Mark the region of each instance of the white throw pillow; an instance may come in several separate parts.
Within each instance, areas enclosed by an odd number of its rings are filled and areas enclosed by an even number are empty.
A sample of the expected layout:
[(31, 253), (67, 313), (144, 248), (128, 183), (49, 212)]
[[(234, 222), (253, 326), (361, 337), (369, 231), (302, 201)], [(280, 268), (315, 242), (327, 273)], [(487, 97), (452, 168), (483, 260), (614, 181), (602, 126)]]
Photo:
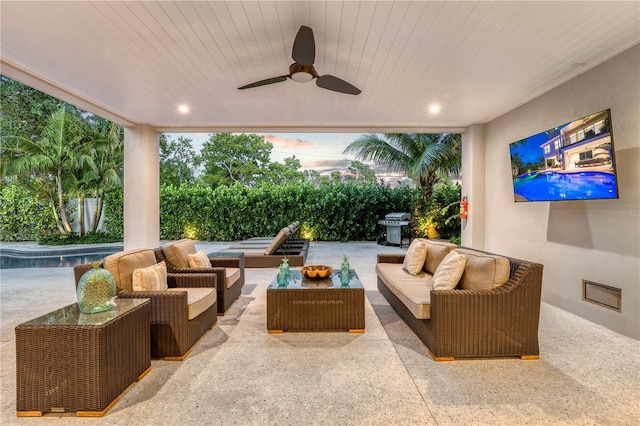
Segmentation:
[(418, 239), (414, 239), (411, 244), (405, 256), (403, 263), (403, 267), (407, 273), (413, 275), (417, 275), (421, 272), (424, 265), (427, 254), (427, 245)]
[(201, 250), (194, 254), (188, 254), (188, 261), (190, 268), (211, 268), (211, 264), (206, 254)]
[(135, 269), (132, 276), (132, 287), (133, 291), (152, 291), (165, 290), (168, 288), (167, 283), (167, 271), (165, 262), (163, 261), (155, 265), (145, 268)]
[(448, 253), (438, 266), (433, 276), (433, 280), (434, 290), (453, 290), (457, 285), (464, 271), (466, 262), (465, 256), (459, 253), (453, 251)]

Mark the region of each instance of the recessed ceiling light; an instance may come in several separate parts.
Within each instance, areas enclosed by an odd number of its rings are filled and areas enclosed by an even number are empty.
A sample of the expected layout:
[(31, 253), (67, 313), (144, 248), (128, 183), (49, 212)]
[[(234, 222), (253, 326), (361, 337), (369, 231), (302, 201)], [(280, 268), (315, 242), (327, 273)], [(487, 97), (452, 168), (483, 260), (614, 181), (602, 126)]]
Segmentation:
[(437, 105), (431, 105), (429, 108), (429, 112), (434, 113), (440, 112), (440, 107)]
[(189, 107), (186, 105), (181, 105), (178, 107), (178, 111), (181, 113), (188, 113), (189, 111)]

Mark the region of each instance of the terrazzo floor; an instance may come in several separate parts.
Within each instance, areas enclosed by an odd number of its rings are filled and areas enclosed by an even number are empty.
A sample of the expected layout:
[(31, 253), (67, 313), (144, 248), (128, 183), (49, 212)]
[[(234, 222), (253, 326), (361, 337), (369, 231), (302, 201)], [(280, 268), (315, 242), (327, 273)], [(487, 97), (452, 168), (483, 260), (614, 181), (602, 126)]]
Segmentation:
[[(338, 265), (346, 253), (365, 287), (366, 332), (362, 334), (336, 333), (266, 333), (265, 320), (266, 289), (277, 269), (247, 269), (243, 295), (204, 337), (183, 362), (152, 360), (152, 371), (141, 381), (130, 386), (116, 405), (102, 418), (80, 418), (52, 413), (42, 418), (17, 418), (15, 411), (15, 325), (75, 301), (72, 268), (0, 269), (0, 424), (184, 425), (188, 424), (289, 425), (640, 425), (640, 342), (626, 337), (543, 303), (540, 322), (541, 358), (535, 362), (516, 359), (470, 360), (437, 363), (429, 357), (425, 347), (398, 317), (377, 290), (374, 267), (377, 253), (403, 252), (407, 249), (380, 246), (373, 243), (312, 243), (306, 264)], [(205, 243), (196, 245), (207, 252), (225, 248), (224, 244)]]

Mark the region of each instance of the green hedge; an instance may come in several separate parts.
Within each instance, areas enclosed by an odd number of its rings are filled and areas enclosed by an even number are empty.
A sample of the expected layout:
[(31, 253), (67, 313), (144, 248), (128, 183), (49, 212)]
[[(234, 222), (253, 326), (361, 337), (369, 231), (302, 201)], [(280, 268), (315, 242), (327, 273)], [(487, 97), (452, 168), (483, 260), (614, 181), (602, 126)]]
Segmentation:
[(162, 239), (194, 238), (199, 240), (222, 241), (240, 240), (255, 236), (274, 235), (283, 227), (295, 221), (301, 221), (299, 235), (310, 240), (335, 241), (362, 240), (375, 240), (380, 230), (376, 221), (390, 211), (410, 211), (416, 191), (409, 189), (394, 189), (373, 184), (339, 184), (317, 187), (309, 183), (280, 186), (267, 185), (256, 188), (250, 188), (239, 185), (209, 189), (185, 186), (161, 188), (160, 234)]
[[(240, 240), (256, 236), (273, 236), (283, 227), (295, 221), (302, 222), (297, 235), (311, 240), (332, 241), (376, 240), (381, 229), (377, 221), (390, 211), (411, 211), (417, 190), (409, 188), (391, 188), (374, 184), (361, 184), (341, 183), (318, 187), (310, 183), (279, 186), (269, 185), (251, 188), (240, 185), (218, 187), (214, 189), (184, 185), (179, 187), (167, 186), (160, 189), (160, 238), (172, 240), (188, 237), (199, 240), (214, 241), (227, 241)], [(105, 226), (108, 233), (122, 234), (123, 217), (122, 208), (122, 190), (110, 192), (106, 199)]]
[[(310, 183), (281, 185), (268, 185), (252, 188), (239, 185), (218, 187), (214, 189), (185, 185), (179, 187), (167, 186), (160, 189), (160, 238), (170, 240), (187, 237), (207, 241), (227, 241), (240, 240), (256, 236), (273, 236), (284, 226), (295, 221), (301, 222), (297, 236), (317, 241), (375, 241), (382, 229), (377, 221), (389, 212), (400, 211), (412, 212), (415, 220), (414, 236), (426, 236), (427, 224), (432, 224), (439, 230), (441, 238), (460, 237), (460, 221), (457, 213), (460, 187), (456, 185), (438, 185), (424, 213), (421, 209), (419, 191), (407, 187), (393, 188), (376, 184), (338, 183), (317, 187)], [(31, 198), (27, 190), (14, 185), (6, 185), (0, 195), (0, 239), (5, 241), (34, 240), (57, 232), (51, 212), (47, 205)], [(105, 234), (92, 235), (89, 241), (122, 239), (124, 218), (122, 187), (107, 193), (105, 197)]]
[(26, 188), (13, 184), (9, 184), (2, 187), (0, 191), (0, 241), (33, 241), (44, 235), (50, 234), (58, 232), (50, 206), (46, 203), (33, 198), (30, 193)]

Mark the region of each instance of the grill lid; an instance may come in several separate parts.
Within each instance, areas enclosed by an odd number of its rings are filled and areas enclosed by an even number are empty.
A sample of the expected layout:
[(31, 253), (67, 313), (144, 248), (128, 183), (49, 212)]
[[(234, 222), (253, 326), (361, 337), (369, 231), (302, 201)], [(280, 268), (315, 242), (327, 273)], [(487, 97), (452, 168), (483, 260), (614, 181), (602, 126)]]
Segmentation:
[(400, 221), (412, 220), (411, 219), (411, 214), (406, 212), (393, 212), (385, 215), (385, 220)]

